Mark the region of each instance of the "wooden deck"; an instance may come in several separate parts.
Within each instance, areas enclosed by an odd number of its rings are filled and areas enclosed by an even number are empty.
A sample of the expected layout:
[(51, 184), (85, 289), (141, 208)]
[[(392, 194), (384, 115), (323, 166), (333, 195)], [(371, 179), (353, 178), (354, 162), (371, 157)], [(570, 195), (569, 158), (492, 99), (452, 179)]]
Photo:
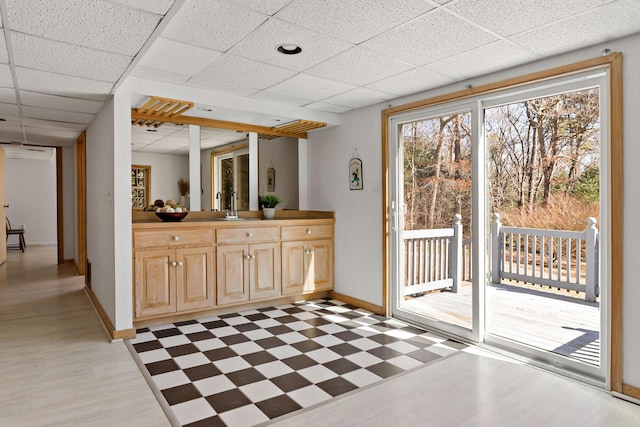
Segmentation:
[[(585, 302), (583, 293), (551, 290), (546, 287), (519, 284), (514, 282), (505, 281), (499, 285), (486, 286), (486, 331), (499, 336), (598, 366), (600, 362), (600, 302)], [(408, 297), (403, 304), (403, 309), (471, 329), (471, 284), (464, 281), (458, 293), (446, 291), (434, 291), (415, 298)]]

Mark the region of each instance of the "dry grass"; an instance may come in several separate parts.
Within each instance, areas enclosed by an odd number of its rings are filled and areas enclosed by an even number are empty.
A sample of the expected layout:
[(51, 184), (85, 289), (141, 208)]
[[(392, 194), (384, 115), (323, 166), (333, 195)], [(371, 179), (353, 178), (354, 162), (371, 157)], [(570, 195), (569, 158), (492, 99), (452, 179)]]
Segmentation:
[(595, 227), (599, 227), (599, 203), (591, 203), (572, 197), (560, 194), (556, 194), (551, 197), (549, 205), (545, 208), (541, 207), (531, 211), (514, 208), (503, 209), (498, 211), (501, 216), (501, 221), (504, 226), (577, 231), (582, 231), (586, 229), (588, 225), (586, 220), (590, 217), (595, 217), (598, 221)]

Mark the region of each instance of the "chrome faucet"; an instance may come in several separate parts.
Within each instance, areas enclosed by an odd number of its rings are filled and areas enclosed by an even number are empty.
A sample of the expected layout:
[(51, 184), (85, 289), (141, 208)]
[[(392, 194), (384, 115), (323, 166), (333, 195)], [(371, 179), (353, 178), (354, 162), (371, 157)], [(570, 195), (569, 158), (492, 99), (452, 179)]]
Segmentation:
[(230, 199), (230, 208), (226, 216), (228, 218), (237, 218), (236, 200), (237, 196), (237, 192), (233, 191), (231, 194)]
[(222, 194), (219, 190), (216, 194), (215, 198), (218, 202), (218, 211), (221, 211), (222, 209)]

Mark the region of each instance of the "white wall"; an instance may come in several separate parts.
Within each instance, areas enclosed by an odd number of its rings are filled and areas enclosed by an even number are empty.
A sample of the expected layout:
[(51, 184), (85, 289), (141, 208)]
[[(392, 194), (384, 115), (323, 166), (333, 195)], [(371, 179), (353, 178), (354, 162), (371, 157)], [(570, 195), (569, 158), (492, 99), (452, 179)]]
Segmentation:
[[(49, 160), (6, 159), (6, 203), (11, 207), (5, 211), (13, 227), (17, 228), (24, 224), (26, 229), (25, 238), (27, 245), (57, 245), (56, 159), (55, 155)], [(13, 244), (17, 243), (16, 237), (11, 237), (8, 243)]]
[[(279, 209), (298, 209), (298, 143), (297, 139), (291, 138), (284, 137), (271, 140), (259, 140), (259, 186), (258, 191), (260, 195), (272, 193), (278, 196), (283, 201), (276, 207)], [(271, 192), (267, 191), (267, 169), (272, 166), (275, 170), (275, 191)]]
[[(86, 162), (87, 258), (91, 263), (91, 288), (107, 314), (113, 322), (115, 318), (116, 306), (115, 297), (116, 287), (115, 272), (123, 267), (115, 262), (114, 254), (115, 250), (114, 238), (116, 231), (114, 225), (114, 176), (117, 172), (114, 167), (114, 102), (112, 98), (87, 130), (86, 145)], [(131, 207), (129, 182), (128, 190), (129, 194), (129, 201), (128, 210), (130, 216)], [(123, 245), (118, 247), (118, 251), (127, 251)], [(130, 181), (130, 171), (127, 175), (127, 180)], [(128, 234), (132, 234), (130, 224)], [(131, 282), (128, 289), (131, 290)]]
[(157, 199), (167, 200), (172, 199), (180, 202), (180, 194), (178, 186), (178, 179), (183, 179), (189, 182), (189, 156), (184, 155), (159, 154), (139, 152), (131, 152), (131, 163), (137, 165), (147, 165), (151, 166), (151, 186), (150, 203)]
[[(637, 219), (637, 213), (640, 209), (640, 193), (635, 186), (640, 180), (640, 169), (636, 163), (640, 156), (640, 146), (637, 142), (640, 128), (640, 81), (637, 77), (640, 66), (640, 35), (585, 49), (580, 51), (455, 84), (451, 86), (403, 98), (387, 103), (341, 114), (341, 126), (311, 132), (309, 138), (309, 204), (312, 209), (330, 209), (336, 212), (335, 268), (336, 291), (378, 305), (382, 305), (382, 195), (377, 191), (382, 179), (381, 158), (381, 111), (385, 108), (460, 90), (468, 84), (476, 86), (580, 61), (601, 55), (604, 48), (624, 54), (624, 231), (624, 379), (625, 383), (640, 388), (640, 334), (636, 333), (640, 321), (640, 311), (636, 308), (640, 301), (640, 286), (636, 285), (637, 267), (640, 263), (640, 251), (636, 247), (640, 237), (640, 223)], [(363, 160), (364, 191), (348, 191), (347, 164), (355, 147)], [(623, 236), (608, 236), (614, 240)]]

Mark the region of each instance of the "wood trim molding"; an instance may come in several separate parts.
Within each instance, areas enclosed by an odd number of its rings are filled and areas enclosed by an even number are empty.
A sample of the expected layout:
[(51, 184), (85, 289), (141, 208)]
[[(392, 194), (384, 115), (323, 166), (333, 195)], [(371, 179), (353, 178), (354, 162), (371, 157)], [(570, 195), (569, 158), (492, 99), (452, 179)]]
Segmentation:
[(624, 202), (623, 181), (623, 81), (622, 54), (618, 52), (612, 54), (496, 82), (389, 108), (382, 111), (382, 193), (383, 197), (382, 210), (383, 252), (382, 256), (383, 276), (383, 309), (385, 314), (390, 314), (390, 271), (389, 267), (390, 239), (388, 226), (389, 220), (389, 193), (388, 120), (393, 115), (432, 106), (443, 103), (497, 91), (511, 87), (524, 85), (533, 82), (602, 67), (610, 70), (610, 143), (611, 157), (610, 161), (611, 235), (617, 237), (611, 240), (610, 314), (611, 318), (610, 379), (612, 391), (623, 393), (627, 390), (636, 393), (637, 389), (623, 385), (623, 238), (623, 208)]
[(632, 397), (632, 398), (640, 400), (640, 388), (634, 387), (626, 384), (622, 384), (622, 386), (621, 390), (622, 394)]
[(86, 271), (86, 193), (86, 131), (83, 131), (76, 141), (76, 166), (77, 198), (77, 270), (79, 275), (85, 275)]
[(57, 213), (56, 218), (57, 228), (56, 232), (57, 236), (57, 264), (64, 264), (64, 205), (63, 192), (64, 188), (63, 183), (62, 147), (56, 147), (55, 151), (56, 155), (56, 193)]
[(85, 286), (84, 290), (88, 297), (107, 335), (111, 341), (123, 339), (128, 339), (135, 338), (136, 334), (136, 329), (132, 328), (124, 330), (116, 330), (113, 325), (109, 317), (91, 288)]
[(328, 297), (336, 299), (351, 305), (357, 307), (373, 312), (374, 314), (383, 315), (383, 307), (352, 297), (333, 291), (328, 291)]

